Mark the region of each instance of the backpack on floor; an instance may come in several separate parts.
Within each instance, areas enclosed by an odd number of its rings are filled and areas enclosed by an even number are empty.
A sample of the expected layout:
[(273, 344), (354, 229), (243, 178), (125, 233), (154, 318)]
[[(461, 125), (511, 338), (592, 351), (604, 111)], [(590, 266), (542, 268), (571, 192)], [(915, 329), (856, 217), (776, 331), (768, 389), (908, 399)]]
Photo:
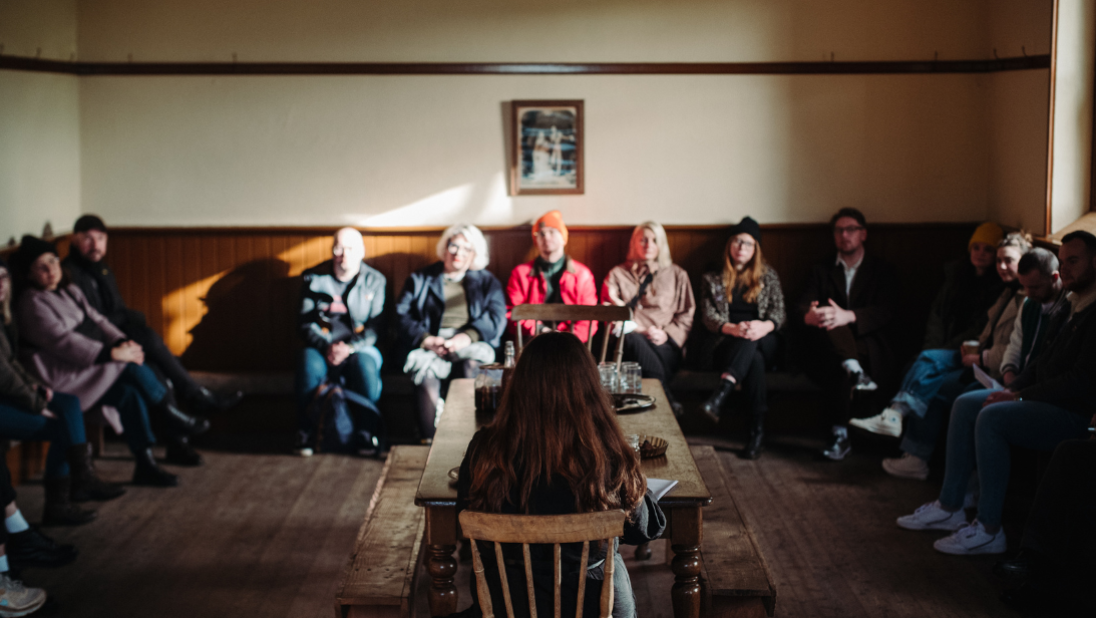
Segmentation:
[(337, 384), (326, 382), (318, 387), (309, 408), (309, 417), (315, 428), (314, 436), (316, 452), (358, 453), (364, 450), (372, 450), (378, 455), (386, 448), (386, 438), (383, 419), (376, 405), (368, 399)]

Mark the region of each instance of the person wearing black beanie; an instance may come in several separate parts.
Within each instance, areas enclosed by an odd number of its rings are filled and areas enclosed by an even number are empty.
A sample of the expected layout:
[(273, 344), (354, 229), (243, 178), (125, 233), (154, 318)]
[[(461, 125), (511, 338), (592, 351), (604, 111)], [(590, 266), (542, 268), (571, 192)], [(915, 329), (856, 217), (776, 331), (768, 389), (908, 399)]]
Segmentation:
[(730, 236), (724, 250), (722, 272), (708, 272), (702, 278), (701, 320), (712, 336), (705, 338), (701, 353), (702, 363), (722, 373), (720, 384), (699, 409), (717, 425), (730, 395), (740, 384), (745, 395), (745, 412), (751, 416), (751, 434), (742, 457), (755, 460), (761, 452), (764, 434), (764, 417), (767, 410), (767, 396), (765, 373), (775, 362), (779, 346), (779, 330), (786, 321), (785, 302), (779, 278), (762, 256), (760, 225), (748, 216), (730, 229)]

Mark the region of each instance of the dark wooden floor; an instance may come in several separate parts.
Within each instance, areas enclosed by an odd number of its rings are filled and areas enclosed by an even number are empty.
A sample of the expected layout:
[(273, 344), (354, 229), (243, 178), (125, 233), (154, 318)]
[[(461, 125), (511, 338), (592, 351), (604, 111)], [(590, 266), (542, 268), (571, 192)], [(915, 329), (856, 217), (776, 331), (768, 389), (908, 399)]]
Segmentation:
[[(77, 544), (82, 554), (74, 564), (54, 571), (32, 570), (23, 574), (28, 583), (45, 586), (62, 604), (61, 616), (207, 617), (239, 615), (333, 617), (333, 596), (382, 462), (328, 454), (307, 459), (268, 453), (254, 443), (240, 446), (244, 453), (206, 451), (207, 466), (181, 471), (183, 486), (167, 490), (131, 488), (126, 496), (100, 506), (99, 520), (85, 527), (49, 530), (59, 540)], [(894, 526), (894, 518), (935, 497), (937, 484), (890, 479), (879, 468), (877, 455), (855, 454), (842, 464), (822, 463), (813, 455), (814, 441), (780, 437), (758, 462), (742, 461), (728, 448), (736, 444), (713, 438), (694, 439), (721, 447), (722, 460), (733, 472), (739, 507), (753, 528), (774, 575), (778, 591), (778, 617), (858, 616), (1012, 616), (997, 600), (998, 584), (989, 572), (995, 558), (953, 558), (936, 553), (931, 546), (936, 534), (903, 531)], [(669, 617), (670, 569), (657, 559), (665, 549), (659, 541), (652, 561), (637, 563), (625, 553), (642, 617)], [(132, 463), (122, 455), (122, 445), (111, 444), (113, 456), (100, 463), (104, 476), (121, 481), (129, 477)], [(19, 502), (31, 521), (39, 517), (43, 492), (38, 484), (21, 486)], [(465, 599), (469, 567), (462, 565), (460, 591)]]

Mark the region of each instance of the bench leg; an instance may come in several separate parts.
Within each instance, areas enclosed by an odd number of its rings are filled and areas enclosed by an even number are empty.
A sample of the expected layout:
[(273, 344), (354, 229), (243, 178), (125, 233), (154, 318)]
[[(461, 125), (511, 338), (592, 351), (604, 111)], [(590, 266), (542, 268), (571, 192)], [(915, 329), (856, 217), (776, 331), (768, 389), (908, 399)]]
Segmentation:
[(430, 612), (432, 616), (446, 616), (456, 612), (458, 596), (454, 581), (458, 566), (453, 554), (456, 549), (457, 534), (456, 515), (455, 507), (427, 507), (426, 538), (427, 551), (426, 568), (431, 580), (429, 595)]
[(671, 591), (671, 596), (675, 618), (699, 618), (702, 594), (699, 579), (702, 568), (700, 550), (702, 538), (702, 518), (700, 506), (674, 508), (668, 513), (671, 527), (671, 545), (674, 555), (671, 567), (675, 575), (675, 582)]

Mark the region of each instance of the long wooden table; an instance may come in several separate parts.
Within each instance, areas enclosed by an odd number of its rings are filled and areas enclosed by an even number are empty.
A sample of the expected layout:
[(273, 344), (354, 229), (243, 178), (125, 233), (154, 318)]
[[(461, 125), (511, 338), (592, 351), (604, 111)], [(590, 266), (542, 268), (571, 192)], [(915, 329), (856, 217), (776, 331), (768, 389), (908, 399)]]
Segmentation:
[[(668, 519), (667, 533), (674, 556), (671, 567), (676, 577), (671, 593), (675, 618), (697, 618), (700, 612), (701, 596), (699, 577), (701, 572), (702, 508), (711, 502), (711, 495), (702, 478), (659, 382), (652, 379), (644, 379), (643, 392), (656, 398), (655, 409), (637, 414), (617, 415), (624, 434), (654, 435), (666, 439), (669, 447), (664, 457), (643, 461), (643, 471), (648, 477), (678, 480), (678, 485), (659, 502)], [(444, 616), (456, 611), (458, 595), (453, 581), (458, 565), (453, 556), (459, 535), (456, 507), (456, 490), (447, 473), (462, 463), (466, 448), (477, 428), (474, 406), (473, 379), (459, 379), (452, 382), (414, 502), (427, 510), (424, 542), (427, 547), (426, 566), (431, 579), (429, 601), (432, 616)]]

